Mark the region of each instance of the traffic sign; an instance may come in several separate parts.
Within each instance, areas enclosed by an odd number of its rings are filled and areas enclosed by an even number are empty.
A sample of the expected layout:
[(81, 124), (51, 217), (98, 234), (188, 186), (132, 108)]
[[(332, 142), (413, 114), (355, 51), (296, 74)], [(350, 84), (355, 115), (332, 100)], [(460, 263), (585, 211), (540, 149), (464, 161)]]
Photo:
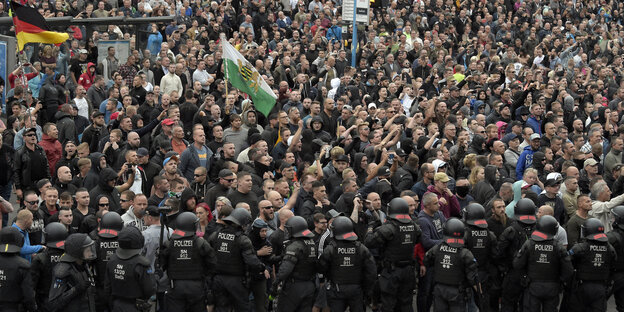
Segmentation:
[(343, 0), (342, 13), (342, 17), (343, 21), (349, 21), (353, 20), (353, 12), (354, 4), (357, 4), (356, 9), (356, 22), (360, 24), (364, 24), (369, 25), (369, 20), (370, 0)]

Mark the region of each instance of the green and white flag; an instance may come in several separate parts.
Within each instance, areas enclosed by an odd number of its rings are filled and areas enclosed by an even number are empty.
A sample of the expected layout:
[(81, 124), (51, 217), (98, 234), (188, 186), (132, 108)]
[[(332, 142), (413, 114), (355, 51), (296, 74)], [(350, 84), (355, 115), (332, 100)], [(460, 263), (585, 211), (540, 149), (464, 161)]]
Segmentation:
[(222, 56), (224, 60), (225, 67), (226, 79), (235, 87), (250, 96), (256, 109), (268, 117), (269, 114), (276, 102), (277, 97), (272, 90), (259, 73), (227, 40), (221, 39), (223, 50)]

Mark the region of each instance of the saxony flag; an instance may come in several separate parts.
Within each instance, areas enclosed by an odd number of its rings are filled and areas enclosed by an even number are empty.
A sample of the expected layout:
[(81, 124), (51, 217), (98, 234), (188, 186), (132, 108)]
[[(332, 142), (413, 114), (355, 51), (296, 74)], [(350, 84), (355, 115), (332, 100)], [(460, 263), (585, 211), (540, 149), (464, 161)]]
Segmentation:
[(34, 42), (43, 43), (60, 44), (69, 39), (69, 35), (66, 33), (52, 32), (46, 23), (44, 18), (36, 9), (21, 5), (21, 4), (11, 1), (11, 6), (12, 16), (15, 27), (15, 32), (19, 50), (22, 51), (26, 43)]
[(235, 87), (250, 96), (253, 101), (255, 108), (266, 116), (269, 114), (276, 102), (277, 97), (259, 73), (232, 45), (227, 40), (221, 39), (223, 50), (222, 56), (224, 60), (226, 75), (226, 79)]

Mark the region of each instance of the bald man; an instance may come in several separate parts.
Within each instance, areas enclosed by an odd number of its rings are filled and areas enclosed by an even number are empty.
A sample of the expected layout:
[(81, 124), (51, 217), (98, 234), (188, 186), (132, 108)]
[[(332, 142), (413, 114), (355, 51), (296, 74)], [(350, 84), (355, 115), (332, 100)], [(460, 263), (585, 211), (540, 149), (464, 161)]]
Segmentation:
[(286, 238), (285, 235), (285, 225), (288, 220), (294, 216), (294, 213), (289, 209), (285, 207), (281, 209), (277, 212), (277, 216), (279, 220), (279, 226), (277, 230), (276, 230), (268, 237), (269, 241), (273, 247), (273, 254), (277, 256), (281, 255), (283, 251), (283, 243)]
[[(565, 247), (567, 248), (568, 243), (566, 230), (559, 224), (558, 228), (557, 233), (554, 238), (559, 242)], [(538, 208), (537, 215), (538, 219), (545, 215), (549, 215), (554, 217), (554, 210), (551, 206), (547, 205), (543, 205)]]

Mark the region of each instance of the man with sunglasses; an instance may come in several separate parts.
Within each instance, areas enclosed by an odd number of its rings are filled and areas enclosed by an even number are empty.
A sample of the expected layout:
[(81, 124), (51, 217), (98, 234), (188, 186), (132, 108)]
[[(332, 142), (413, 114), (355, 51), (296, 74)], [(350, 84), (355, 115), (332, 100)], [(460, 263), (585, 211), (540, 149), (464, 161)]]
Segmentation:
[(218, 183), (208, 190), (204, 201), (208, 204), (213, 211), (215, 208), (215, 202), (218, 197), (222, 196), (226, 197), (230, 189), (234, 184), (233, 184), (237, 179), (236, 175), (231, 170), (227, 169), (220, 169), (218, 176), (219, 176)]
[(37, 144), (36, 128), (29, 128), (24, 131), (24, 144), (16, 153), (14, 171), (15, 169), (15, 185), (16, 193), (19, 203), (22, 200), (24, 191), (29, 190), (35, 190), (37, 181), (51, 178), (47, 157), (43, 148)]

